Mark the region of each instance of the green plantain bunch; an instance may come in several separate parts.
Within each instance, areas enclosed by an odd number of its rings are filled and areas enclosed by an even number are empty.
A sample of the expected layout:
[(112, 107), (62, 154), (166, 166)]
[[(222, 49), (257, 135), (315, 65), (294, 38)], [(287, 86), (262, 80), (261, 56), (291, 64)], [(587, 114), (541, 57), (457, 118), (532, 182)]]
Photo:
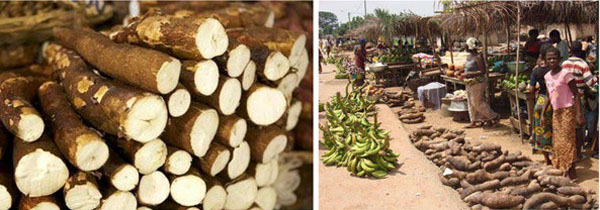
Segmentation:
[[(334, 165), (341, 167), (346, 167), (351, 174), (360, 177), (369, 177), (382, 178), (386, 176), (388, 172), (394, 169), (398, 166), (397, 161), (398, 154), (394, 153), (389, 147), (389, 131), (379, 129), (381, 123), (377, 123), (377, 116), (374, 110), (374, 106), (377, 100), (368, 100), (366, 91), (364, 91), (365, 85), (355, 88), (348, 94), (348, 85), (346, 88), (346, 95), (342, 97), (339, 92), (330, 102), (326, 103), (324, 107), (328, 121), (325, 126), (319, 126), (323, 133), (323, 141), (319, 142), (329, 150), (322, 155), (322, 162), (327, 166)], [(372, 123), (368, 119), (371, 115), (374, 119)]]

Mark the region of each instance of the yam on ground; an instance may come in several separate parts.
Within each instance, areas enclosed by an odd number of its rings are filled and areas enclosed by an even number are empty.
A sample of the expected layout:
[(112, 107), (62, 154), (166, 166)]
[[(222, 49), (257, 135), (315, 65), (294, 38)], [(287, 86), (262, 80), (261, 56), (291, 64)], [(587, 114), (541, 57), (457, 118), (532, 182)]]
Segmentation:
[(502, 171), (501, 171), (493, 173), (489, 173), (482, 169), (480, 169), (475, 172), (467, 174), (466, 179), (470, 184), (477, 184), (481, 183), (495, 179), (502, 180), (508, 177), (510, 173)]
[(198, 157), (202, 157), (206, 154), (213, 139), (217, 131), (219, 120), (217, 111), (205, 105), (197, 103), (192, 103), (188, 111), (183, 115), (181, 117), (171, 118), (168, 121), (165, 131), (162, 136), (166, 143), (184, 150)]
[(486, 171), (492, 171), (497, 168), (501, 166), (505, 161), (505, 157), (504, 155), (500, 155), (495, 159), (491, 161), (485, 163), (483, 166), (484, 167)]
[(139, 174), (137, 169), (131, 164), (126, 162), (122, 159), (120, 155), (116, 153), (113, 149), (109, 149), (109, 157), (106, 163), (100, 168), (100, 172), (109, 179), (112, 186), (121, 191), (129, 191), (135, 188), (139, 181)]
[(40, 76), (28, 75), (12, 71), (0, 73), (0, 118), (5, 128), (16, 136), (27, 142), (31, 142), (39, 139), (43, 132), (45, 127), (45, 125), (38, 111), (32, 106), (31, 102), (37, 98), (37, 89), (46, 79)]
[(474, 186), (465, 189), (460, 193), (461, 195), (462, 200), (463, 199), (468, 196), (475, 192), (481, 191), (492, 190), (499, 188), (500, 188), (500, 181), (498, 180), (492, 180), (476, 185), (472, 185)]
[(63, 189), (63, 193), (66, 205), (69, 209), (76, 210), (85, 210), (94, 209), (99, 206), (102, 195), (98, 188), (98, 184), (95, 177), (90, 174), (83, 172), (79, 171), (72, 175), (67, 181)]
[(547, 186), (548, 185), (552, 185), (557, 187), (574, 186), (576, 185), (569, 179), (569, 178), (561, 176), (542, 176), (537, 178), (539, 180), (541, 185)]
[(106, 139), (113, 148), (115, 148), (121, 154), (131, 163), (138, 169), (139, 173), (143, 174), (147, 174), (151, 173), (159, 168), (164, 165), (167, 155), (167, 149), (166, 145), (162, 140), (158, 139), (148, 142), (143, 144), (138, 142), (124, 139), (113, 136), (107, 135)]
[(478, 203), (488, 207), (492, 209), (509, 209), (514, 207), (522, 203), (526, 199), (522, 196), (514, 196), (498, 192), (493, 193), (485, 192), (475, 195), (471, 196), (465, 201), (472, 203)]
[(534, 193), (539, 192), (541, 191), (541, 187), (538, 183), (537, 180), (532, 180), (529, 184), (528, 186), (521, 187), (512, 189), (510, 192), (511, 195), (520, 195), (526, 197)]
[(553, 202), (560, 207), (568, 206), (569, 205), (578, 203), (578, 199), (575, 198), (571, 199), (567, 197), (563, 197), (558, 195), (546, 192), (542, 192), (535, 194), (526, 200), (523, 206), (523, 209), (526, 210), (531, 209), (537, 205), (548, 201), (552, 201)]

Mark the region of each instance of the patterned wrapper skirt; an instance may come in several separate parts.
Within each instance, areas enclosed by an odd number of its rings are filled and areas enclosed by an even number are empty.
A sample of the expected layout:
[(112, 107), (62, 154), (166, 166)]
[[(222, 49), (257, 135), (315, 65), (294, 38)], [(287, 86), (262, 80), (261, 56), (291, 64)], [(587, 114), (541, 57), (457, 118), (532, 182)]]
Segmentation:
[(552, 139), (553, 143), (552, 150), (553, 154), (552, 159), (552, 163), (554, 167), (559, 169), (565, 172), (571, 167), (576, 159), (576, 138), (575, 125), (577, 124), (576, 119), (576, 110), (575, 105), (567, 108), (560, 108), (553, 111), (552, 125)]
[(475, 82), (472, 84), (466, 86), (467, 97), (468, 107), (468, 111), (471, 122), (477, 121), (490, 120), (495, 118), (499, 115), (493, 111), (487, 103), (485, 99), (485, 95), (484, 94), (487, 87), (487, 81), (483, 82)]
[[(534, 109), (533, 124), (532, 146), (534, 153), (538, 153), (545, 152), (552, 153), (552, 120), (553, 110), (549, 100), (546, 95), (540, 94), (537, 99)], [(546, 108), (545, 112), (544, 112), (543, 108)], [(542, 119), (542, 114), (543, 116), (543, 122)]]

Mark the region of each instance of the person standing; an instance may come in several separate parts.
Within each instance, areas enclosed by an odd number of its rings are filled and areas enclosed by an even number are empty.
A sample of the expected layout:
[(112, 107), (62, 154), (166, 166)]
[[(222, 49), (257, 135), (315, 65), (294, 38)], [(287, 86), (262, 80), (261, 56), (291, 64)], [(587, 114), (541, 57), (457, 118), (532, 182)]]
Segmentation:
[(484, 93), (488, 86), (485, 74), (487, 70), (482, 55), (478, 52), (477, 48), (479, 45), (479, 41), (472, 37), (467, 40), (467, 48), (470, 53), (465, 64), (465, 72), (462, 74), (465, 78), (469, 116), (471, 123), (464, 128), (472, 128), (479, 127), (478, 123), (488, 122), (489, 125), (494, 125), (499, 122), (500, 116), (492, 110), (485, 100)]
[(529, 34), (529, 38), (525, 44), (526, 55), (533, 58), (538, 59), (539, 56), (541, 43), (539, 39), (537, 38), (539, 34), (539, 31), (536, 29), (532, 29), (527, 33)]
[(583, 113), (581, 109), (581, 102), (580, 97), (573, 97), (578, 95), (578, 92), (575, 79), (570, 71), (562, 70), (560, 64), (560, 52), (557, 48), (551, 47), (545, 51), (545, 62), (550, 71), (544, 75), (548, 93), (553, 110), (552, 125), (552, 139), (553, 143), (552, 152), (552, 163), (554, 167), (562, 170), (564, 174), (574, 181), (577, 177), (574, 165), (576, 158), (576, 139), (575, 128), (576, 124), (581, 125), (584, 123)]
[(366, 40), (362, 38), (359, 42), (359, 46), (355, 49), (354, 54), (354, 59), (356, 67), (357, 67), (356, 72), (352, 73), (355, 75), (354, 82), (356, 86), (360, 86), (364, 84), (365, 64), (368, 60), (367, 58), (366, 45)]
[(538, 65), (532, 72), (530, 76), (530, 80), (529, 93), (536, 93), (536, 102), (534, 108), (534, 113), (532, 127), (533, 125), (531, 140), (531, 142), (534, 153), (543, 153), (546, 165), (551, 165), (549, 155), (552, 151), (552, 107), (548, 98), (546, 85), (544, 77), (545, 75), (550, 69), (546, 67), (544, 60), (545, 57), (543, 52), (551, 46), (550, 44), (545, 44), (539, 48), (542, 56), (538, 59)]
[(561, 59), (560, 61), (561, 63), (567, 59), (568, 59), (569, 55), (569, 49), (568, 45), (565, 40), (561, 40), (560, 36), (560, 32), (557, 30), (555, 29), (550, 32), (549, 36), (552, 42), (552, 43), (557, 44), (556, 48), (559, 50)]

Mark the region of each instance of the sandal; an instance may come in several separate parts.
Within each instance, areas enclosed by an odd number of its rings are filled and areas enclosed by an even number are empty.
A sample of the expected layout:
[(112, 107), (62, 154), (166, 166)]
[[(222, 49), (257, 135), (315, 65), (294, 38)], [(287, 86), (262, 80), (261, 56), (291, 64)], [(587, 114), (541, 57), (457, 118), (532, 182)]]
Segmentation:
[(482, 127), (482, 124), (480, 124), (477, 122), (473, 123), (475, 124), (469, 124), (469, 125), (462, 127), (466, 129), (475, 128)]

